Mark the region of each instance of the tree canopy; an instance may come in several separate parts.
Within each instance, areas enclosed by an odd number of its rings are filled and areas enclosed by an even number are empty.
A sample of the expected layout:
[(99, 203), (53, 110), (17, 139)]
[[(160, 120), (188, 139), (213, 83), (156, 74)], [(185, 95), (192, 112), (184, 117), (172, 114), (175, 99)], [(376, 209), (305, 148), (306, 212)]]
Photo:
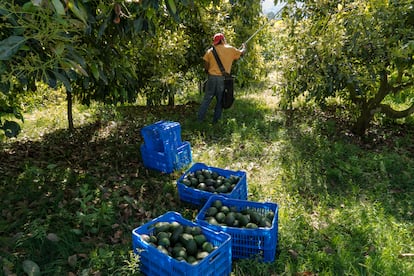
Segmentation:
[(291, 0), (290, 9), (284, 13), (288, 31), (286, 38), (286, 58), (283, 68), (287, 83), (285, 90), (285, 104), (290, 104), (301, 95), (309, 101), (314, 101), (322, 107), (326, 105), (329, 98), (338, 98), (350, 113), (354, 132), (359, 135), (363, 135), (374, 117), (378, 114), (394, 119), (408, 116), (414, 112), (413, 90), (414, 42), (414, 8), (411, 1), (375, 0), (365, 1), (344, 1), (340, 3), (329, 1), (302, 1), (300, 4)]
[[(212, 35), (216, 32), (225, 32), (231, 42), (241, 44), (260, 23), (260, 2), (249, 0), (232, 1), (206, 0), (201, 1), (183, 0), (135, 0), (123, 1), (101, 0), (14, 0), (0, 3), (1, 26), (0, 33), (0, 90), (1, 96), (0, 125), (8, 136), (15, 136), (19, 130), (18, 124), (12, 120), (8, 120), (7, 115), (22, 118), (19, 109), (18, 94), (35, 91), (38, 82), (45, 82), (52, 88), (65, 87), (68, 99), (68, 115), (70, 128), (70, 104), (73, 96), (86, 105), (95, 100), (110, 104), (134, 102), (139, 94), (145, 96), (149, 105), (159, 104), (167, 99), (173, 102), (173, 94), (184, 78), (193, 79), (202, 76), (201, 56), (210, 44)], [(246, 66), (245, 72), (258, 69), (257, 65)]]

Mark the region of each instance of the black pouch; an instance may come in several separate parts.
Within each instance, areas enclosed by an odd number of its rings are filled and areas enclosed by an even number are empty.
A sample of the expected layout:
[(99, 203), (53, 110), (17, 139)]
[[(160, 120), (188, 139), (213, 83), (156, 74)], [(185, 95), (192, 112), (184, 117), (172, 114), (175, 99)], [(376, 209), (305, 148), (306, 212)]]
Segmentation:
[(223, 109), (227, 109), (231, 107), (232, 106), (235, 99), (234, 96), (234, 80), (233, 76), (228, 75), (230, 76), (225, 76), (224, 83), (224, 88), (222, 101), (222, 105)]

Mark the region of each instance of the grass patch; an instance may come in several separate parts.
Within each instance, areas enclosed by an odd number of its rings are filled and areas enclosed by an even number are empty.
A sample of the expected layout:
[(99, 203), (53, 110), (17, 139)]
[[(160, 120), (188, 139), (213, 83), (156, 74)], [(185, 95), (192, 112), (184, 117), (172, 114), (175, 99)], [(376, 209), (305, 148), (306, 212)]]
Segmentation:
[(88, 109), (77, 104), (75, 108), (75, 133), (66, 132), (65, 105), (60, 102), (31, 110), (27, 115), (21, 136), (2, 145), (0, 156), (0, 191), (2, 195), (0, 229), (0, 251), (2, 270), (5, 275), (24, 275), (24, 261), (31, 260), (44, 275), (59, 275), (71, 273), (78, 275), (137, 275), (139, 260), (131, 252), (131, 230), (171, 209), (181, 213), (185, 217), (193, 220), (199, 211), (179, 201), (175, 183), (186, 168), (168, 175), (144, 169), (138, 148), (143, 142), (140, 132), (141, 127), (159, 120), (171, 120), (180, 122), (182, 129), (182, 139), (191, 143), (194, 162), (201, 162), (212, 166), (247, 171), (249, 199), (256, 201), (272, 201), (279, 204), (279, 237), (276, 262), (266, 264), (251, 260), (234, 261), (232, 275), (414, 275), (414, 259), (405, 253), (414, 253), (414, 215), (413, 211), (414, 185), (413, 137), (410, 125), (395, 125), (385, 128), (376, 127), (364, 142), (347, 133), (339, 118), (316, 111), (296, 111), (288, 117), (278, 107), (278, 98), (270, 90), (244, 90), (239, 93), (234, 107), (224, 112), (223, 119), (218, 125), (200, 124), (195, 121), (200, 95), (193, 95), (194, 101), (171, 107), (156, 107), (130, 106), (110, 107), (94, 106)]

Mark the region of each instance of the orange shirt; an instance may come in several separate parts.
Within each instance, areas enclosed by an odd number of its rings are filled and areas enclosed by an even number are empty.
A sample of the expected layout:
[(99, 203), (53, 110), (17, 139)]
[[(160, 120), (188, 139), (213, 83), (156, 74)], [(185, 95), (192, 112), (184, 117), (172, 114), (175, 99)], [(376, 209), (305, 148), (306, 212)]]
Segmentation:
[[(234, 47), (227, 44), (220, 44), (215, 46), (216, 50), (226, 72), (230, 74), (233, 61), (239, 59), (242, 54), (242, 51), (237, 49)], [(209, 64), (208, 73), (209, 75), (213, 75), (218, 76), (222, 75), (221, 71), (217, 63), (211, 48), (203, 55), (203, 60)]]

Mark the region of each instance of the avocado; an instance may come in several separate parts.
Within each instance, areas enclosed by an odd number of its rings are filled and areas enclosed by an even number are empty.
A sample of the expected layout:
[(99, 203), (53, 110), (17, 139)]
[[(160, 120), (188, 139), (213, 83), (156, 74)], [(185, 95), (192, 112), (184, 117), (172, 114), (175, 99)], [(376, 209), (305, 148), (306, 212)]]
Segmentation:
[(220, 185), (217, 189), (216, 187), (216, 192), (219, 193), (226, 193), (228, 192), (228, 188), (224, 185)]
[(219, 223), (223, 223), (225, 219), (226, 215), (222, 212), (218, 212), (215, 217), (216, 221)]
[(192, 177), (191, 179), (190, 177), (191, 184), (193, 187), (197, 186), (199, 182), (198, 179), (199, 178)]
[(177, 259), (181, 257), (181, 258), (185, 259), (187, 257), (187, 253), (185, 248), (183, 247), (174, 247), (172, 250), (172, 256)]
[(202, 229), (198, 226), (193, 226), (192, 229), (191, 234), (194, 236), (202, 234)]
[(203, 170), (203, 174), (206, 179), (212, 179), (212, 175), (211, 171), (207, 170)]
[(206, 220), (209, 224), (215, 225), (219, 225), (219, 224), (215, 218), (216, 217), (207, 217)]
[(184, 228), (181, 224), (179, 227), (175, 228), (171, 235), (170, 240), (172, 244), (176, 244), (178, 242), (180, 235), (184, 232)]
[(260, 214), (255, 211), (251, 211), (250, 214), (251, 222), (255, 223), (256, 224), (260, 224), (260, 222), (261, 218), (262, 218)]
[(247, 225), (250, 221), (250, 217), (247, 215), (241, 215), (240, 217), (239, 215), (238, 222), (239, 220), (239, 225), (242, 227)]
[(199, 234), (195, 236), (194, 235), (194, 239), (196, 242), (198, 247), (201, 247), (202, 246), (205, 241), (206, 243), (206, 238), (204, 234)]
[(207, 186), (206, 191), (211, 193), (215, 193), (216, 191), (214, 187), (215, 186)]
[(170, 245), (170, 241), (168, 237), (163, 237), (158, 240), (158, 245), (160, 245), (166, 248), (168, 248)]
[(157, 244), (158, 242), (158, 240), (156, 236), (154, 235), (150, 235), (150, 243)]
[(207, 252), (210, 253), (214, 250), (214, 247), (212, 243), (207, 241), (205, 242), (204, 242), (202, 246), (202, 250)]
[(196, 177), (200, 177), (198, 176), (203, 175), (203, 171), (201, 170), (196, 170), (194, 173)]
[(158, 240), (161, 240), (163, 238), (167, 238), (168, 240), (171, 234), (170, 232), (159, 232), (156, 236)]
[(158, 250), (167, 255), (169, 255), (169, 253), (167, 249), (163, 246), (162, 245), (158, 245), (157, 248)]
[(230, 211), (230, 208), (227, 206), (223, 205), (220, 209), (220, 211), (227, 215)]
[(199, 182), (204, 182), (205, 181), (205, 177), (201, 174), (200, 176), (199, 174), (197, 178)]
[(271, 209), (266, 215), (266, 218), (270, 219), (272, 221), (274, 217), (274, 213)]
[(179, 240), (183, 245), (185, 247), (186, 247), (189, 241), (194, 239), (193, 235), (192, 235), (188, 233), (182, 233), (184, 234), (180, 235)]
[(207, 189), (207, 185), (203, 182), (202, 182), (197, 185), (197, 189), (204, 191)]
[(259, 227), (255, 224), (256, 223), (249, 222), (246, 226), (246, 228), (250, 228), (255, 229)]
[(142, 241), (147, 242), (145, 243), (150, 243), (151, 239), (149, 235), (145, 234), (141, 234), (140, 236)]
[(203, 251), (201, 251), (197, 253), (196, 257), (198, 260), (202, 260), (203, 259), (209, 255), (209, 252)]
[(231, 184), (237, 184), (239, 182), (240, 178), (240, 177), (233, 175), (232, 174), (229, 178)]
[(213, 207), (209, 207), (206, 212), (206, 216), (214, 216), (216, 215), (218, 211), (216, 207), (212, 206)]
[(235, 218), (235, 214), (233, 212), (229, 212), (226, 216), (224, 221), (226, 225), (232, 227), (230, 226), (234, 226)]
[(198, 263), (196, 257), (192, 256), (188, 256), (187, 258), (187, 262), (191, 264), (197, 264)]
[(212, 179), (205, 179), (205, 182), (207, 186), (214, 186), (215, 185), (215, 181)]
[(216, 209), (220, 209), (222, 206), (223, 205), (221, 201), (219, 200), (215, 200), (212, 204), (212, 206), (218, 208)]
[(217, 188), (221, 186), (222, 184), (223, 186), (223, 181), (221, 179), (217, 179), (214, 184), (214, 187)]
[(190, 180), (186, 178), (183, 178), (185, 179), (181, 179), (183, 180), (180, 182), (186, 186), (191, 186), (192, 184)]
[(153, 227), (154, 227), (154, 233), (155, 235), (159, 233), (160, 232), (164, 232), (168, 231), (170, 226), (168, 222), (159, 222), (155, 223)]
[(190, 241), (189, 239), (185, 245), (186, 250), (188, 255), (196, 256), (195, 255), (197, 254), (198, 250), (197, 244), (195, 240), (194, 239), (190, 239)]
[(184, 227), (184, 233), (186, 233), (191, 234), (192, 232), (192, 226), (188, 226), (188, 225)]

